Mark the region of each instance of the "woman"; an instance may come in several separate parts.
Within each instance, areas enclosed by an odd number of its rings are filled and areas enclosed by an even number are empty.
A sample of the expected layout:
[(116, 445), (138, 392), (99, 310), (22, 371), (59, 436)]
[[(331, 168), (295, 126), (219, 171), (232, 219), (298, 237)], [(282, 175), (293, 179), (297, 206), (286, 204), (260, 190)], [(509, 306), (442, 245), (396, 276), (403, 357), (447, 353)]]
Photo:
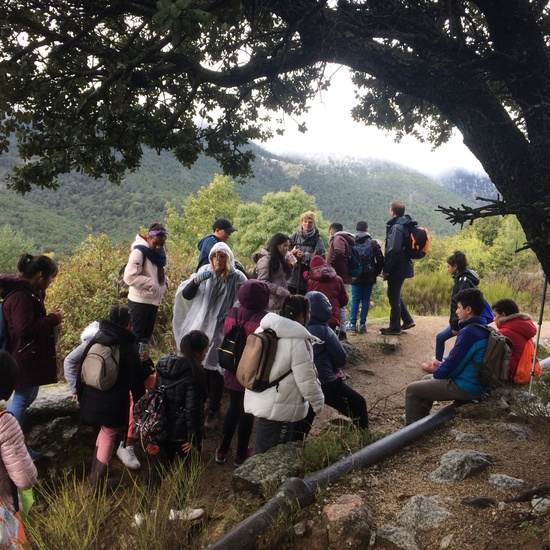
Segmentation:
[(324, 402), (323, 394), (315, 372), (311, 342), (320, 343), (319, 339), (309, 333), (305, 326), (309, 321), (309, 302), (304, 296), (289, 296), (284, 301), (280, 316), (274, 313), (269, 313), (260, 321), (261, 330), (273, 329), (279, 338), (275, 358), (269, 378), (275, 380), (288, 372), (278, 385), (261, 392), (245, 390), (244, 409), (258, 418), (254, 454), (260, 454), (279, 444), (286, 443), (292, 440), (293, 423), (298, 422), (306, 417), (310, 405), (316, 414), (322, 410)]
[(223, 325), (229, 309), (237, 304), (237, 294), (240, 287), (246, 280), (246, 276), (235, 268), (234, 256), (230, 248), (224, 242), (218, 242), (212, 248), (209, 254), (209, 264), (202, 267), (187, 280), (179, 285), (174, 301), (173, 329), (175, 341), (180, 342), (184, 335), (193, 330), (200, 330), (206, 333), (210, 341), (210, 346), (205, 359), (205, 365), (209, 378), (209, 412), (205, 421), (205, 428), (214, 430), (217, 426), (224, 381), (223, 370), (218, 364), (218, 349), (223, 339)]
[(184, 458), (193, 451), (200, 452), (203, 438), (204, 405), (207, 395), (207, 377), (202, 365), (209, 347), (209, 339), (205, 333), (194, 329), (184, 336), (180, 343), (178, 355), (167, 355), (161, 358), (157, 365), (156, 387), (170, 386), (165, 392), (166, 415), (170, 429), (168, 438), (159, 445), (159, 453), (153, 456), (152, 485), (158, 487), (164, 474), (177, 456)]
[(267, 281), (270, 291), (268, 310), (274, 312), (278, 313), (286, 296), (290, 295), (286, 281), (291, 277), (294, 265), (287, 260), (287, 255), (289, 252), (289, 237), (282, 233), (277, 233), (271, 237), (266, 247), (260, 253), (260, 257), (257, 262), (257, 280)]
[[(83, 422), (99, 428), (90, 476), (90, 481), (95, 492), (107, 476), (109, 463), (114, 451), (117, 440), (122, 436), (128, 425), (128, 414), (130, 403), (130, 392), (135, 403), (144, 393), (144, 379), (148, 373), (144, 372), (137, 344), (137, 337), (130, 329), (131, 317), (127, 306), (115, 306), (110, 309), (109, 318), (100, 321), (99, 330), (89, 343), (88, 348), (83, 355), (84, 360), (90, 347), (96, 343), (111, 347), (118, 346), (120, 351), (118, 376), (114, 385), (108, 390), (101, 390), (83, 383), (80, 371), (77, 387), (81, 418)], [(115, 486), (113, 479), (108, 485)]]
[[(218, 464), (225, 464), (229, 454), (229, 450), (234, 433), (238, 428), (238, 436), (236, 452), (234, 459), (235, 466), (241, 465), (250, 455), (252, 450), (248, 446), (253, 427), (254, 417), (244, 411), (244, 388), (237, 380), (236, 373), (226, 370), (224, 376), (224, 386), (228, 389), (230, 397), (230, 404), (224, 420), (222, 438), (219, 446), (216, 451), (215, 460)], [(252, 334), (259, 327), (261, 319), (267, 314), (266, 310), (270, 297), (270, 293), (268, 285), (265, 281), (249, 280), (242, 285), (238, 291), (239, 307), (230, 308), (224, 324), (224, 335), (237, 323), (243, 324), (246, 336)]]
[(288, 282), (288, 290), (293, 294), (300, 294), (306, 291), (306, 283), (303, 273), (309, 269), (310, 261), (314, 255), (319, 255), (325, 258), (325, 246), (316, 226), (316, 218), (313, 212), (309, 211), (302, 214), (300, 225), (296, 233), (289, 237), (291, 252), (298, 260), (291, 277)]
[[(15, 384), (15, 392), (12, 401), (7, 410), (13, 414), (22, 428), (27, 409), (37, 397), (39, 386), (57, 382), (57, 369), (55, 345), (56, 334), (61, 328), (65, 315), (63, 309), (57, 308), (51, 313), (47, 315), (44, 303), (46, 291), (53, 281), (58, 271), (56, 264), (47, 255), (35, 256), (24, 253), (19, 259), (17, 266), (21, 276), (9, 275), (0, 276), (0, 296), (3, 300), (3, 313), (7, 323), (9, 338), (9, 349), (19, 368), (19, 374)], [(40, 458), (40, 453), (35, 453), (34, 459)]]
[(129, 286), (128, 302), (132, 323), (132, 329), (140, 342), (147, 342), (152, 336), (157, 317), (158, 309), (168, 285), (168, 281), (165, 274), (165, 268), (167, 261), (165, 246), (168, 233), (162, 223), (156, 222), (151, 225), (147, 237), (137, 234), (133, 244), (131, 253), (124, 272), (124, 280)]
[[(29, 490), (37, 481), (37, 470), (25, 445), (22, 429), (15, 417), (11, 414), (5, 412), (0, 414), (0, 499), (6, 508), (13, 513), (21, 509), (20, 501), (14, 502), (17, 497), (17, 490)], [(0, 350), (0, 400), (8, 400), (13, 392), (18, 374), (18, 367), (14, 360), (8, 352)]]

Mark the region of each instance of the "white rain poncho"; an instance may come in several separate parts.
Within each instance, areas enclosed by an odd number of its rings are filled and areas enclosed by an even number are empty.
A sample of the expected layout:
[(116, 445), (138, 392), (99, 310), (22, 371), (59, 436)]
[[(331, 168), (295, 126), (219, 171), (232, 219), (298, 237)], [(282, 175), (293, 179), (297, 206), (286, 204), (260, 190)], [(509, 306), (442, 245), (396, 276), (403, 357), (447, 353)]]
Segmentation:
[(206, 333), (210, 340), (210, 346), (204, 364), (205, 368), (218, 371), (223, 374), (224, 370), (218, 365), (218, 349), (223, 339), (223, 326), (225, 317), (231, 307), (238, 305), (237, 293), (239, 288), (247, 279), (243, 273), (235, 269), (234, 255), (228, 245), (222, 242), (214, 244), (209, 254), (209, 260), (218, 251), (227, 254), (231, 269), (228, 279), (224, 282), (216, 272), (208, 279), (199, 285), (196, 296), (190, 300), (185, 299), (182, 294), (182, 290), (199, 274), (207, 270), (212, 271), (210, 263), (202, 267), (188, 279), (182, 282), (177, 289), (174, 301), (173, 323), (172, 324), (175, 341), (178, 346), (183, 336), (192, 330), (200, 330)]

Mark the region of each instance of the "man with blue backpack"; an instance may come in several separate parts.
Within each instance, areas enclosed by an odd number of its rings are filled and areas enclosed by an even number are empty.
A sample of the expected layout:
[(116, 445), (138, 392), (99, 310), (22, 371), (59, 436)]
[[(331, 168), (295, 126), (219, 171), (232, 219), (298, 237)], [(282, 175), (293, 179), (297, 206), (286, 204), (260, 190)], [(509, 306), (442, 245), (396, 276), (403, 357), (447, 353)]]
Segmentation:
[[(352, 277), (351, 285), (351, 295), (350, 322), (348, 326), (349, 331), (367, 333), (366, 322), (370, 306), (370, 300), (373, 287), (376, 282), (378, 276), (382, 271), (384, 263), (384, 257), (380, 246), (378, 242), (372, 238), (368, 231), (368, 226), (367, 222), (362, 220), (357, 222), (356, 226), (355, 243), (352, 248), (356, 250), (358, 254), (361, 266), (361, 271), (358, 276)], [(361, 309), (359, 328), (357, 326), (357, 321), (360, 305)]]

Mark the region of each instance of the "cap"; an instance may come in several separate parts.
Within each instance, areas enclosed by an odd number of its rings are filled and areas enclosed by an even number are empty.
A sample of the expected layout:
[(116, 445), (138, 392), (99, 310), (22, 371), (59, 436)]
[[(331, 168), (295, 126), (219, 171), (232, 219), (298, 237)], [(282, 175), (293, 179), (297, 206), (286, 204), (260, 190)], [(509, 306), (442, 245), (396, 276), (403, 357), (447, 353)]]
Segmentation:
[(229, 220), (224, 218), (217, 218), (213, 224), (212, 228), (215, 232), (216, 229), (220, 229), (225, 231), (229, 233), (233, 233), (233, 232), (238, 230), (234, 228)]

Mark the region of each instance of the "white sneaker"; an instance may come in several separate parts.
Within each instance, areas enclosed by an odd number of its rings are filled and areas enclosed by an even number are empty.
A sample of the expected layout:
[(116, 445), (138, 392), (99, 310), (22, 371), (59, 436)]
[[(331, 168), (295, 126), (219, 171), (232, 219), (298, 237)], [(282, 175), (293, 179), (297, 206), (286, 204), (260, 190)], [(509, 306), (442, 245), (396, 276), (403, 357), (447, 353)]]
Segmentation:
[(130, 446), (124, 447), (122, 441), (117, 450), (116, 455), (127, 468), (136, 470), (140, 468), (141, 464), (137, 458), (135, 454), (134, 447)]
[(183, 510), (179, 510), (171, 509), (169, 515), (169, 520), (173, 521), (174, 520), (186, 520), (188, 521), (198, 519), (204, 515), (204, 510), (201, 508), (196, 509), (187, 507)]

